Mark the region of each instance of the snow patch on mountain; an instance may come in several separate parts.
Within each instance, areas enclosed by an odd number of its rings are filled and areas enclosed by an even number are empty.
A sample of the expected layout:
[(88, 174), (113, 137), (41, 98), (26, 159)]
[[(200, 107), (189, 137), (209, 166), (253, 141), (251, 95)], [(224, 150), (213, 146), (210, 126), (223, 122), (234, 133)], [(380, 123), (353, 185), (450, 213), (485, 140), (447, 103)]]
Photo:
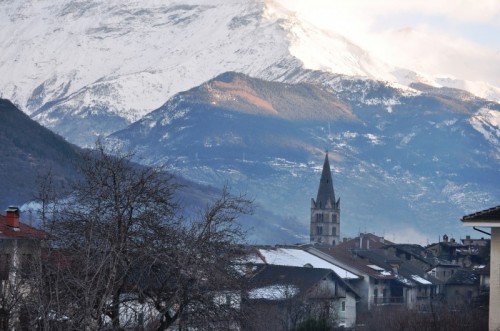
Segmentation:
[(492, 145), (496, 147), (497, 151), (496, 158), (500, 160), (500, 111), (486, 108), (481, 108), (478, 113), (473, 116), (469, 119), (469, 123), (489, 141)]

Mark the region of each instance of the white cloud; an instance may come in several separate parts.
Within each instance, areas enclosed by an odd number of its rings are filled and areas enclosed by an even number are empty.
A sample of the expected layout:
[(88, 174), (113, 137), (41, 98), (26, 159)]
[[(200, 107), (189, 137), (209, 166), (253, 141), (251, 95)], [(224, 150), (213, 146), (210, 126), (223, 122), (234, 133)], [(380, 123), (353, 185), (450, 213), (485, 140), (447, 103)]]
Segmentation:
[(312, 0), (308, 1), (296, 0), (274, 0), (279, 4), (296, 13), (298, 17), (325, 29), (331, 30), (343, 35), (381, 59), (390, 64), (424, 73), (446, 76), (473, 81), (485, 81), (500, 88), (500, 0), (483, 0), (479, 1), (463, 0), (452, 4), (447, 0), (435, 0), (431, 1), (411, 0), (402, 1), (398, 0), (373, 1), (369, 0)]
[(414, 244), (419, 244), (425, 246), (432, 242), (433, 238), (429, 238), (429, 236), (413, 228), (404, 228), (402, 229), (392, 229), (390, 233), (386, 233), (385, 238), (390, 241), (397, 243), (405, 244), (409, 243)]

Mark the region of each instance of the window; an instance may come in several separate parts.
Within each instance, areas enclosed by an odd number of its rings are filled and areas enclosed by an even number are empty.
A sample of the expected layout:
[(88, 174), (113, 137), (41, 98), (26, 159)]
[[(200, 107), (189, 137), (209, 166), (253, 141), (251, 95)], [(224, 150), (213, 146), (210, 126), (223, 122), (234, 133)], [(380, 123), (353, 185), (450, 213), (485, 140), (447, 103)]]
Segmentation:
[(345, 311), (346, 306), (345, 301), (342, 301), (341, 307), (341, 311)]
[(319, 222), (323, 222), (324, 218), (323, 214), (322, 213), (318, 213), (317, 215), (316, 213), (316, 221)]
[(337, 235), (337, 231), (336, 227), (332, 227), (332, 235), (335, 236)]
[(317, 235), (322, 235), (322, 226), (317, 226), (316, 233), (317, 231)]
[(0, 254), (0, 280), (7, 280), (8, 278), (9, 269), (10, 261), (10, 255), (8, 254)]
[(377, 303), (378, 291), (378, 289), (374, 289), (373, 295), (374, 297), (374, 303)]
[(332, 222), (337, 223), (337, 216), (338, 215), (334, 214), (332, 216)]
[(32, 275), (33, 265), (33, 256), (30, 254), (22, 254), (21, 259), (21, 276), (24, 277), (30, 277), (31, 273)]

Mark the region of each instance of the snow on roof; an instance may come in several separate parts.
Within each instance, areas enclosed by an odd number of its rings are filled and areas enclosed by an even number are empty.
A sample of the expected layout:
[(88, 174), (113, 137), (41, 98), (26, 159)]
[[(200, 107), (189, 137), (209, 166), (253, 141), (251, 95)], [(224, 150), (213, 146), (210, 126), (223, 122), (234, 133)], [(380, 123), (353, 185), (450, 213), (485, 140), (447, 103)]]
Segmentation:
[(252, 256), (249, 258), (249, 262), (258, 263), (264, 262), (268, 264), (275, 265), (302, 267), (309, 263), (313, 268), (321, 268), (333, 270), (338, 276), (344, 279), (358, 279), (358, 276), (340, 267), (301, 249), (287, 248), (272, 248), (268, 249), (264, 248), (259, 248), (260, 255), (262, 256), (264, 261), (257, 256)]
[(254, 289), (249, 291), (248, 295), (250, 299), (258, 299), (277, 300), (281, 300), (291, 298), (298, 294), (300, 290), (296, 286), (292, 285), (280, 285), (272, 285), (264, 287)]
[(370, 264), (372, 265), (368, 265), (366, 266), (374, 270), (379, 271), (384, 271), (386, 270), (376, 265)]
[(417, 275), (411, 275), (412, 279), (421, 284), (426, 285), (431, 285), (433, 284), (429, 281)]
[(371, 264), (366, 266), (376, 271), (380, 272), (380, 275), (383, 276), (390, 276), (393, 274), (389, 271), (385, 270), (385, 269), (380, 267), (376, 265)]
[(400, 282), (406, 285), (410, 286), (414, 285), (411, 281), (404, 277), (400, 275), (396, 275), (396, 279)]

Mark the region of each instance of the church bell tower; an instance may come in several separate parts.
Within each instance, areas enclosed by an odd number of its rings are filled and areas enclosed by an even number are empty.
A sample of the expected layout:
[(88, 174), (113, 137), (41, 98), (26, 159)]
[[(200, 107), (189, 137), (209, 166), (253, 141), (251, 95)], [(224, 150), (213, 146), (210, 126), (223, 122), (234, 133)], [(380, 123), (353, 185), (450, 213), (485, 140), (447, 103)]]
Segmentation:
[(311, 199), (310, 243), (317, 244), (330, 245), (334, 246), (340, 242), (340, 198), (336, 201), (327, 151), (325, 158), (316, 200)]

